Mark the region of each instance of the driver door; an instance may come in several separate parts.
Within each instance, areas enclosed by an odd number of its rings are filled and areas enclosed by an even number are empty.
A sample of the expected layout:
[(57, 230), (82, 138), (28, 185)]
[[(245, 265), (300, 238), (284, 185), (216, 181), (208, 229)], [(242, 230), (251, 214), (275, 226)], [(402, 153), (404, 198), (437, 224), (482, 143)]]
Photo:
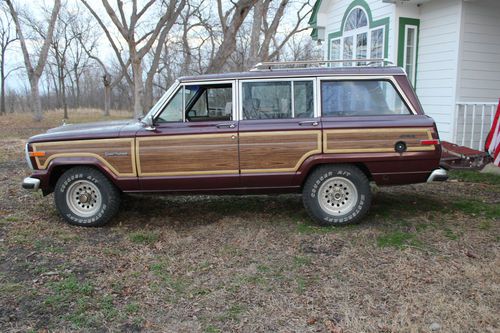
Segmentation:
[(156, 115), (153, 129), (143, 128), (137, 132), (136, 147), (138, 176), (142, 191), (166, 191), (217, 190), (235, 188), (239, 187), (238, 130), (234, 109), (235, 101), (234, 80), (214, 83), (189, 83), (181, 85), (177, 91), (162, 110)]

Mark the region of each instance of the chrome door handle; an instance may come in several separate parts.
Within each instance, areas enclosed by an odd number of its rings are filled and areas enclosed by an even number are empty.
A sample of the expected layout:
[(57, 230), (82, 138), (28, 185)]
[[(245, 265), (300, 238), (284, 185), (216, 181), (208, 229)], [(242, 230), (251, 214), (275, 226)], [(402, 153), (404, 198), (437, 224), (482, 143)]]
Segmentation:
[(233, 123), (223, 123), (221, 124), (217, 124), (216, 127), (219, 128), (234, 128), (237, 126)]
[(303, 121), (299, 122), (299, 125), (302, 126), (318, 126), (319, 124), (319, 122), (317, 121)]

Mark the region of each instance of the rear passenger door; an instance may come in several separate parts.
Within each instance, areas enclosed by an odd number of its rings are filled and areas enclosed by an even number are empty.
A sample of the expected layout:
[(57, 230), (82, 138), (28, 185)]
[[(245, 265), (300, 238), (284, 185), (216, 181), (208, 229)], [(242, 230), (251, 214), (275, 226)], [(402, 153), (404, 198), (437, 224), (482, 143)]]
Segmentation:
[(242, 187), (258, 188), (283, 187), (290, 186), (293, 177), (304, 160), (313, 155), (321, 152), (321, 124), (316, 103), (316, 88), (315, 79), (288, 79), (244, 80), (239, 81), (240, 98), (239, 103), (239, 152), (241, 183)]

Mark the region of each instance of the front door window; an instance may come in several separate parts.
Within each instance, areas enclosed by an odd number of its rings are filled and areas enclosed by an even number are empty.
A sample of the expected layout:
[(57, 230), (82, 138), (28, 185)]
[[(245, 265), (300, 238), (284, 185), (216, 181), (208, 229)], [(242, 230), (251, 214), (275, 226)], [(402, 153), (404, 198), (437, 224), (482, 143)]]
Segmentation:
[(191, 85), (181, 86), (174, 96), (170, 100), (157, 119), (158, 123), (176, 122), (223, 121), (227, 121), (232, 120), (232, 84)]
[(184, 88), (180, 87), (176, 94), (173, 96), (166, 106), (157, 119), (157, 122), (161, 123), (170, 122), (183, 122), (183, 98)]

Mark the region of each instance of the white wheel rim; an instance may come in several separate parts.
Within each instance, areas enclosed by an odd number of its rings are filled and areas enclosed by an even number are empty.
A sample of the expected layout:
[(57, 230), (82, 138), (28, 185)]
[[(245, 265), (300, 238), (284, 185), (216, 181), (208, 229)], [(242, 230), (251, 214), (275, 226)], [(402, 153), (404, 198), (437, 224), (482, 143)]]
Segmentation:
[(70, 185), (66, 193), (66, 201), (69, 209), (75, 214), (82, 217), (89, 217), (94, 215), (98, 212), (101, 207), (102, 203), (102, 196), (100, 191), (96, 185), (89, 181), (85, 180), (79, 180)]
[(353, 182), (346, 178), (342, 177), (334, 177), (325, 181), (320, 187), (318, 193), (318, 199), (320, 207), (326, 212), (331, 215), (338, 216), (344, 215), (350, 212), (355, 206), (358, 200), (358, 192)]

